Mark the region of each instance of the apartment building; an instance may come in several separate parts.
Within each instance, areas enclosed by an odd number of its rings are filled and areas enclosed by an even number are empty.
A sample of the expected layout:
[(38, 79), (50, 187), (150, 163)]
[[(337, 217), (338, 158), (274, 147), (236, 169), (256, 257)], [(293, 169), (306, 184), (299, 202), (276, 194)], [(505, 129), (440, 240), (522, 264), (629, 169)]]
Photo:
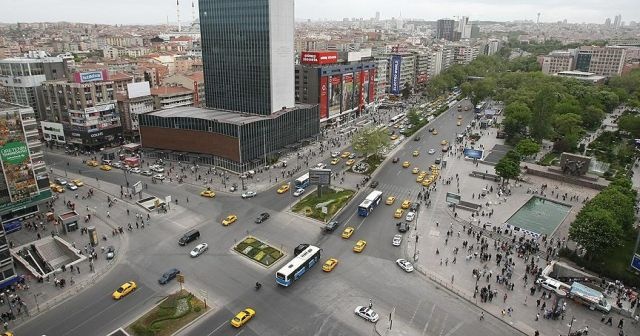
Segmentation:
[(193, 91), (184, 87), (175, 85), (177, 86), (162, 86), (151, 88), (151, 96), (153, 97), (154, 109), (158, 110), (162, 109), (166, 109), (183, 106), (193, 106), (194, 100)]
[(617, 46), (607, 46), (603, 47), (595, 46), (582, 46), (577, 51), (575, 67), (575, 70), (593, 73), (600, 75), (609, 77), (621, 75), (626, 59), (626, 48)]
[(565, 71), (571, 71), (574, 67), (574, 55), (569, 51), (553, 51), (548, 55), (542, 56), (540, 62), (543, 73), (550, 75)]
[(203, 72), (194, 72), (186, 74), (180, 74), (180, 73), (166, 77), (162, 81), (163, 84), (169, 86), (181, 86), (190, 90), (194, 93), (193, 101), (193, 105), (197, 107), (201, 107), (205, 106), (205, 93), (204, 76)]

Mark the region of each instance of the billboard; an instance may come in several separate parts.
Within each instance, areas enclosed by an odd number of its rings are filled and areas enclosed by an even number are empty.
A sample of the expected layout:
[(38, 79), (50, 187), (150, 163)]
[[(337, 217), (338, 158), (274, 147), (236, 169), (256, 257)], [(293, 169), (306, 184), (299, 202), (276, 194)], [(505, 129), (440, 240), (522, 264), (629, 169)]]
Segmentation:
[(329, 77), (329, 83), (328, 90), (329, 88), (328, 97), (328, 112), (329, 116), (335, 114), (339, 114), (341, 111), (340, 106), (341, 108), (342, 96), (342, 75), (335, 75)]
[(6, 113), (0, 120), (0, 160), (2, 164), (4, 176), (8, 189), (9, 197), (12, 202), (18, 202), (25, 199), (30, 198), (32, 194), (38, 192), (37, 182), (32, 168), (32, 164), (29, 150), (25, 141), (21, 121), (17, 111), (14, 113)]
[(302, 52), (301, 57), (301, 64), (316, 64), (320, 65), (327, 64), (332, 64), (337, 63), (338, 59), (338, 53), (331, 51), (324, 51), (322, 52), (316, 51), (312, 52)]
[(483, 150), (472, 149), (470, 148), (465, 148), (463, 151), (464, 156), (467, 158), (478, 159), (482, 159), (484, 150), (483, 152)]
[(361, 108), (370, 101), (369, 92), (369, 81), (370, 79), (369, 74), (369, 70), (364, 70), (366, 71), (361, 72), (360, 77), (360, 91), (359, 89), (360, 100), (359, 104)]
[(393, 55), (391, 58), (391, 68), (390, 93), (395, 95), (400, 94), (401, 90), (400, 85), (400, 78), (401, 62), (402, 58), (398, 55)]
[(369, 72), (369, 90), (368, 95), (369, 93), (369, 98), (368, 102), (372, 102), (375, 101), (375, 89), (376, 85), (375, 78), (377, 69), (371, 69)]
[(354, 99), (354, 81), (353, 74), (345, 74), (342, 76), (343, 80), (343, 91), (342, 108), (342, 112), (349, 110), (353, 108)]
[(74, 73), (74, 81), (77, 83), (83, 83), (100, 81), (104, 81), (108, 80), (108, 74), (107, 70), (99, 70), (101, 71), (82, 72), (78, 72)]
[[(142, 82), (130, 83), (127, 84), (128, 99), (129, 98), (131, 99), (140, 97), (149, 96), (151, 95), (149, 82), (145, 81)], [(195, 89), (193, 90), (197, 93), (197, 90)]]
[(330, 169), (320, 169), (314, 168), (309, 170), (309, 176), (310, 184), (313, 185), (330, 185), (331, 183), (331, 178), (332, 170)]
[(328, 95), (329, 77), (327, 76), (322, 76), (320, 80), (320, 100), (319, 104), (320, 110), (320, 119), (327, 119), (329, 115), (328, 110), (328, 103), (327, 105)]

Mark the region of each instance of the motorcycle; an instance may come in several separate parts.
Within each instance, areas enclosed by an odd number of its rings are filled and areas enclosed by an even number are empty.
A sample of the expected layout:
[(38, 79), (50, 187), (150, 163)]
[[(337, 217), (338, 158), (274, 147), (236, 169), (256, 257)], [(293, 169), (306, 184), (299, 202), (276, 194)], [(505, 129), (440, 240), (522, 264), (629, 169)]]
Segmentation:
[(258, 282), (256, 282), (255, 287), (256, 292), (258, 290), (262, 287), (262, 284)]

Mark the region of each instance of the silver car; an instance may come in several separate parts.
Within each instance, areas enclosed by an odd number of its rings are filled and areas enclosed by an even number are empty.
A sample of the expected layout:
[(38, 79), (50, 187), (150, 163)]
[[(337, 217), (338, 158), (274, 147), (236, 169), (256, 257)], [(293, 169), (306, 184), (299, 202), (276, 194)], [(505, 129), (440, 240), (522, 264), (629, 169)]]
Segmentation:
[(414, 220), (415, 218), (415, 212), (411, 211), (407, 213), (405, 220), (408, 222), (410, 222)]
[(379, 315), (372, 309), (367, 307), (361, 306), (357, 306), (355, 309), (354, 313), (359, 316), (371, 322), (377, 322), (379, 318)]
[(196, 257), (205, 252), (208, 248), (208, 244), (206, 243), (202, 243), (198, 245), (190, 252), (191, 257)]
[(404, 259), (397, 259), (396, 262), (396, 264), (406, 272), (412, 272), (414, 269), (413, 265), (408, 261)]
[(398, 234), (394, 235), (392, 243), (393, 246), (400, 246), (402, 241), (402, 236), (403, 235)]

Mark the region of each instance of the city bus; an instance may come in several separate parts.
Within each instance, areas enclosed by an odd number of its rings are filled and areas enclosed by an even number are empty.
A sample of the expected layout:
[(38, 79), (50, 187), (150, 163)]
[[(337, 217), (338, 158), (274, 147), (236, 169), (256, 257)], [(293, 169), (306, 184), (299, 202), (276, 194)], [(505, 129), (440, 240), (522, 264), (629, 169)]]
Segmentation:
[(358, 215), (365, 217), (369, 215), (372, 210), (379, 204), (382, 198), (382, 192), (377, 190), (372, 191), (358, 207)]
[(392, 117), (390, 120), (390, 123), (391, 125), (396, 123), (401, 120), (405, 118), (405, 114), (403, 113)]
[(307, 171), (307, 173), (301, 176), (295, 180), (294, 185), (296, 189), (302, 189), (306, 188), (309, 184), (309, 174)]
[(298, 280), (301, 276), (318, 263), (320, 258), (321, 250), (319, 247), (309, 245), (303, 252), (302, 252), (296, 256), (284, 266), (276, 272), (276, 283), (282, 286), (287, 287), (291, 285), (293, 281)]

